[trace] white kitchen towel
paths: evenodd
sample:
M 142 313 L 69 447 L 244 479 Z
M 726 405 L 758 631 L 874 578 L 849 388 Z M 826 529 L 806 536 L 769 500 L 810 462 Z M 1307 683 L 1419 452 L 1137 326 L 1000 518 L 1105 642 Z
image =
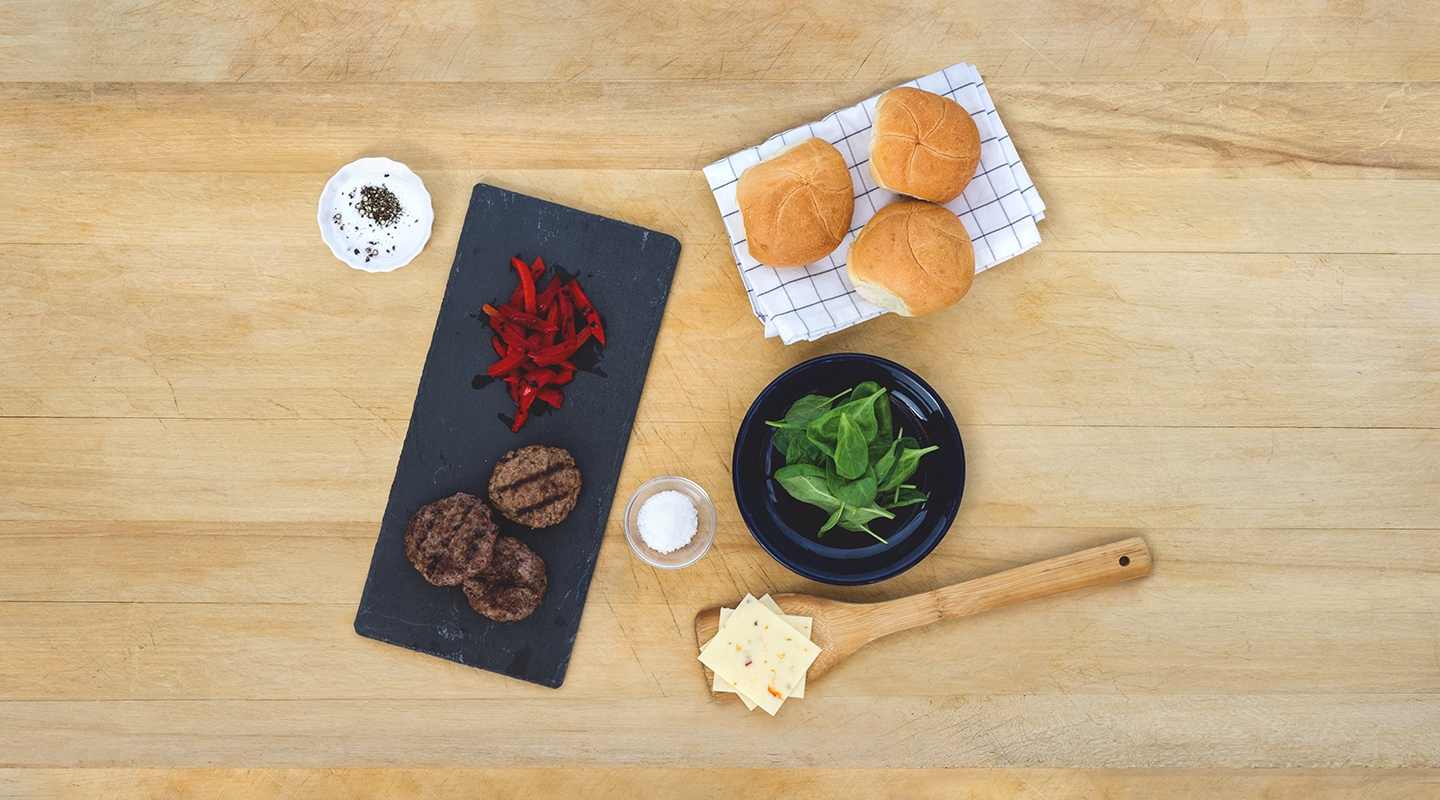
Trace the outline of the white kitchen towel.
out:
M 765 327 L 765 336 L 780 336 L 784 344 L 815 339 L 888 312 L 860 297 L 851 284 L 844 263 L 852 239 L 877 210 L 900 196 L 876 187 L 868 169 L 870 133 L 877 96 L 776 136 L 706 167 L 704 172 L 719 207 L 752 308 Z M 834 144 L 845 159 L 855 187 L 856 205 L 848 234 L 834 253 L 806 267 L 774 268 L 756 262 L 747 251 L 742 220 L 735 199 L 735 185 L 741 172 L 783 148 L 813 136 Z M 981 137 L 981 159 L 977 174 L 960 197 L 945 206 L 961 218 L 974 242 L 977 273 L 1015 256 L 1041 242 L 1036 223 L 1044 217 L 1044 205 L 1017 154 L 978 72 L 972 65 L 962 63 L 904 84 L 954 99 L 972 115 Z

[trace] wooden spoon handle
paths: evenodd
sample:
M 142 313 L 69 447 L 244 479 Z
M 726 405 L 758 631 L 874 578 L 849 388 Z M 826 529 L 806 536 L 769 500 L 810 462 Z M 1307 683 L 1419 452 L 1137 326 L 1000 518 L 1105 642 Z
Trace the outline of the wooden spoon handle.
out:
M 882 624 L 877 637 L 942 620 L 952 619 L 1072 591 L 1138 578 L 1149 574 L 1151 567 L 1150 553 L 1143 539 L 1136 537 L 1036 563 L 955 585 L 879 604 L 885 613 L 873 615 Z

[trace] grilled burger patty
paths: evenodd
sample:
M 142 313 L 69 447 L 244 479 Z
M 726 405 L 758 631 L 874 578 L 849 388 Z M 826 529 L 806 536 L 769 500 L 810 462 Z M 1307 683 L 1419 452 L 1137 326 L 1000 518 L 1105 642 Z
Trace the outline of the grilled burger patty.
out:
M 532 445 L 506 453 L 497 464 L 488 486 L 491 503 L 506 518 L 533 528 L 547 527 L 561 522 L 575 507 L 581 487 L 581 475 L 570 453 L 564 449 L 542 445 Z
M 501 536 L 495 545 L 490 564 L 477 575 L 464 581 L 463 588 L 473 610 L 497 622 L 517 621 L 528 617 L 538 606 L 545 593 L 548 583 L 543 560 L 520 540 L 507 536 Z
M 408 521 L 405 534 L 406 553 L 413 565 L 432 585 L 453 586 L 478 573 L 490 563 L 498 532 L 489 507 L 471 494 L 460 493 L 424 506 Z

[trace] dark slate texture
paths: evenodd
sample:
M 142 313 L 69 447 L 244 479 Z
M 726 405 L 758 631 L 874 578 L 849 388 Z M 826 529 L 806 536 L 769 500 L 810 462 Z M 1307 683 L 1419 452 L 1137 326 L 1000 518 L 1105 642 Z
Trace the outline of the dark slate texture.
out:
M 475 187 L 438 317 L 355 623 L 357 634 L 550 687 L 559 687 L 565 676 L 680 249 L 679 241 L 670 236 L 480 183 Z M 549 444 L 570 450 L 583 474 L 583 485 L 576 510 L 559 525 L 536 531 L 497 517 L 502 533 L 522 539 L 545 560 L 550 585 L 536 613 L 517 623 L 494 623 L 471 610 L 460 587 L 436 587 L 425 581 L 406 559 L 403 537 L 407 520 L 420 506 L 461 491 L 483 497 L 495 462 L 508 450 L 531 444 Z M 575 360 L 584 370 L 564 390 L 563 408 L 532 417 L 518 434 L 507 429 L 514 407 L 502 382 L 485 382 L 486 368 L 496 360 L 481 305 L 507 301 L 518 279 L 508 262 L 516 254 L 528 262 L 538 256 L 576 277 L 604 320 L 608 345 Z

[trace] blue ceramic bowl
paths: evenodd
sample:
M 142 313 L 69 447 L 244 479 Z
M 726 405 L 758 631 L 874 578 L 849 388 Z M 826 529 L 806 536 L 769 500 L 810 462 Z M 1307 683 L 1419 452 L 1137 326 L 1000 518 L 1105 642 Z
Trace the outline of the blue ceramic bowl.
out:
M 915 373 L 891 361 L 869 355 L 849 353 L 824 356 L 800 364 L 779 376 L 757 397 L 741 423 L 734 448 L 732 470 L 735 495 L 742 519 L 761 546 L 785 567 L 806 578 L 833 585 L 864 585 L 897 576 L 924 559 L 940 542 L 957 516 L 965 480 L 964 448 L 955 421 L 938 394 Z M 776 429 L 766 424 L 767 420 L 780 420 L 795 401 L 808 394 L 835 395 L 869 379 L 888 389 L 894 425 L 926 446 L 938 445 L 939 449 L 923 457 L 912 482 L 929 495 L 928 502 L 898 510 L 895 520 L 876 520 L 870 527 L 889 542 L 882 544 L 867 534 L 834 528 L 820 537 L 816 533 L 828 517 L 820 508 L 794 500 L 771 476 L 786 463 L 772 443 Z

